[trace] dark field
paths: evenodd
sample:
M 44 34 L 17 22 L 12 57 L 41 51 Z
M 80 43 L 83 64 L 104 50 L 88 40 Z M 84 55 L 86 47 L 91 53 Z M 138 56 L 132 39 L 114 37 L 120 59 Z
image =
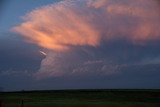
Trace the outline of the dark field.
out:
M 61 90 L 57 91 L 32 91 L 26 92 L 28 91 L 18 92 L 12 92 L 0 93 L 1 107 L 160 107 L 160 90 Z

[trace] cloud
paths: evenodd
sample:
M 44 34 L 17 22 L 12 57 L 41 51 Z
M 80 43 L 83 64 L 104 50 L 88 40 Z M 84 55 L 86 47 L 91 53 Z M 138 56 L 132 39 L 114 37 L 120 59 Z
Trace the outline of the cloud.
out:
M 100 44 L 101 40 L 105 39 L 106 40 L 114 39 L 119 38 L 126 38 L 132 41 L 132 40 L 136 42 L 139 41 L 146 41 L 150 40 L 159 39 L 160 29 L 159 25 L 160 23 L 159 18 L 160 20 L 159 10 L 158 5 L 156 5 L 155 1 L 145 0 L 136 1 L 132 0 L 123 0 L 118 2 L 115 0 L 73 0 L 66 0 L 61 2 L 38 8 L 27 14 L 24 18 L 25 21 L 21 24 L 12 29 L 25 36 L 29 41 L 34 43 L 45 48 L 55 50 L 60 50 L 62 51 L 68 49 L 70 45 L 77 46 L 83 46 L 87 45 L 92 46 L 96 46 Z
M 76 8 L 76 2 L 72 3 L 68 1 L 64 1 L 59 3 L 43 7 L 33 11 L 24 17 L 26 21 L 20 25 L 14 28 L 15 31 L 20 33 L 26 37 L 32 42 L 38 44 L 38 45 L 48 49 L 59 50 L 66 50 L 68 47 L 68 45 L 89 45 L 94 46 L 98 44 L 98 33 L 94 27 L 90 24 L 89 19 L 88 20 L 86 16 L 82 17 L 83 12 L 78 13 L 78 8 Z
M 73 70 L 76 65 L 73 67 L 74 62 L 77 61 L 77 63 L 81 65 L 88 60 L 81 58 L 84 60 L 79 62 L 80 58 L 71 62 L 74 58 L 70 56 L 67 57 L 63 54 L 70 53 L 76 47 L 83 51 L 80 47 L 91 47 L 96 48 L 101 47 L 104 42 L 107 43 L 110 41 L 112 41 L 120 39 L 124 39 L 132 44 L 137 45 L 146 44 L 150 41 L 159 40 L 160 38 L 160 21 L 159 4 L 156 3 L 156 0 L 123 0 L 119 1 L 115 0 L 65 0 L 58 3 L 53 4 L 41 7 L 36 9 L 24 16 L 24 22 L 23 22 L 12 29 L 14 31 L 21 34 L 23 36 L 30 42 L 42 47 L 48 50 L 46 58 L 42 61 L 40 71 L 35 75 L 42 76 L 57 76 L 62 75 L 70 71 L 70 73 L 72 72 L 71 67 Z M 86 49 L 85 53 L 88 52 L 88 48 L 84 48 Z M 103 64 L 102 70 L 106 68 Z M 75 53 L 80 52 L 76 50 Z M 65 63 L 69 61 L 70 64 Z M 78 57 L 82 57 L 79 54 Z
M 22 71 L 18 71 L 10 69 L 9 70 L 1 71 L 0 72 L 0 76 L 20 76 L 24 75 L 27 76 L 31 76 L 32 74 L 32 73 L 26 70 L 25 69 L 22 73 Z
M 10 32 L 3 32 L 5 33 L 0 33 L 0 66 L 0 72 L 3 71 L 8 71 L 6 70 L 11 69 L 15 71 L 22 71 L 26 70 L 31 71 L 37 71 L 39 69 L 40 61 L 45 57 L 39 53 L 40 48 L 34 45 L 26 43 L 20 36 Z
M 48 54 L 45 59 L 43 59 L 41 63 L 41 67 L 38 72 L 34 75 L 37 79 L 40 79 L 48 77 L 59 77 L 65 75 L 65 76 L 88 75 L 93 75 L 97 74 L 97 76 L 106 75 L 111 75 L 117 73 L 122 65 L 113 63 L 107 58 L 95 58 L 99 55 L 96 54 L 96 57 L 90 57 L 90 54 L 87 53 L 81 50 L 81 52 L 77 51 L 70 52 L 60 53 L 49 52 L 49 56 Z M 96 51 L 91 50 L 94 52 Z

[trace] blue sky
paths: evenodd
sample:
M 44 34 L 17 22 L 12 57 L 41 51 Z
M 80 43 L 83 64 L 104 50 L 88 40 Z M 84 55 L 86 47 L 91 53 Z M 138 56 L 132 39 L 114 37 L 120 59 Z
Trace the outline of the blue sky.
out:
M 61 0 L 37 0 L 39 1 L 35 0 L 26 0 L 28 1 L 22 0 L 3 0 L 2 3 L 1 15 L 0 20 L 1 24 L 0 29 L 1 32 L 8 31 L 8 29 L 9 29 L 14 26 L 21 22 L 22 21 L 21 18 L 23 16 L 27 13 L 37 8 L 38 7 L 39 7 L 52 3 L 59 1 Z
M 5 0 L 1 2 L 0 21 L 0 87 L 3 87 L 5 91 L 24 90 L 59 89 L 70 89 L 103 88 L 154 88 L 160 88 L 160 49 L 159 51 L 160 43 L 160 22 L 159 5 L 157 0 L 152 1 L 148 0 L 135 1 L 133 0 L 123 0 L 116 2 L 116 0 L 69 0 L 65 0 L 60 3 L 60 0 Z M 26 20 L 22 19 L 23 16 Z

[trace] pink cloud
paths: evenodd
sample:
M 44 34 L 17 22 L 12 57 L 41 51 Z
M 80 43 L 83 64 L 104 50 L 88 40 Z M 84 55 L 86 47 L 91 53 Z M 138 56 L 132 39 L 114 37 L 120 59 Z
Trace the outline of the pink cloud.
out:
M 21 34 L 29 40 L 29 41 L 47 49 L 58 50 L 62 51 L 68 49 L 70 45 L 77 46 L 83 46 L 87 45 L 91 46 L 95 46 L 99 45 L 101 40 L 105 38 L 107 40 L 118 38 L 126 38 L 134 42 L 139 41 L 146 41 L 150 40 L 159 39 L 160 33 L 160 26 L 159 28 L 160 20 L 159 22 L 160 17 L 158 5 L 155 4 L 155 1 L 145 0 L 136 1 L 132 0 L 123 0 L 118 2 L 115 0 L 76 0 L 74 1 L 70 0 L 66 0 L 59 3 L 54 4 L 46 6 L 36 9 L 24 16 L 25 21 L 21 24 L 13 28 L 13 30 Z
M 159 10 L 160 10 L 159 6 L 156 2 L 156 0 L 118 0 L 120 1 L 114 0 L 65 0 L 58 3 L 53 4 L 41 7 L 36 9 L 29 13 L 24 16 L 24 22 L 14 27 L 12 30 L 19 33 L 23 36 L 30 42 L 47 49 L 52 50 L 56 52 L 65 52 L 69 50 L 71 46 L 89 46 L 96 47 L 101 45 L 101 41 L 105 41 L 105 42 L 116 39 L 120 38 L 125 39 L 135 44 L 144 44 L 150 41 L 156 40 L 160 39 L 160 15 Z M 64 71 L 62 71 L 58 68 L 52 66 L 56 66 L 54 58 L 52 54 L 48 54 L 46 58 L 42 62 L 41 67 L 37 75 L 55 75 L 55 76 L 64 74 Z

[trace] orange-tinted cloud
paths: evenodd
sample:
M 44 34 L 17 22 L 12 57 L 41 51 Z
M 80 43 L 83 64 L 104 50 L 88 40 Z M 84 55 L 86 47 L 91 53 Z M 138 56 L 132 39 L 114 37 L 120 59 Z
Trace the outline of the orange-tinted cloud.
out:
M 53 4 L 38 8 L 27 14 L 24 18 L 25 21 L 13 28 L 13 31 L 19 33 L 23 36 L 30 42 L 42 47 L 50 50 L 54 50 L 54 52 L 65 52 L 71 48 L 69 47 L 76 46 L 89 46 L 96 47 L 100 45 L 102 41 L 105 42 L 116 39 L 124 39 L 129 41 L 135 44 L 144 44 L 150 41 L 156 40 L 160 39 L 160 15 L 159 11 L 160 11 L 159 5 L 156 0 L 96 0 L 65 0 L 58 3 Z M 55 61 L 56 57 L 51 51 L 42 62 L 41 67 L 39 71 L 36 75 L 39 77 L 44 76 L 44 77 L 51 76 L 58 76 L 64 74 L 69 65 L 64 67 L 63 71 L 60 66 L 63 61 L 57 64 L 58 61 Z
M 21 24 L 13 28 L 13 30 L 21 34 L 25 37 L 31 42 L 45 48 L 54 50 L 59 51 L 63 51 L 69 49 L 69 46 L 83 46 L 87 45 L 92 46 L 96 46 L 100 44 L 101 40 L 107 39 L 106 41 L 111 39 L 118 38 L 126 38 L 136 43 L 138 41 L 144 42 L 150 40 L 159 39 L 160 35 L 160 17 L 159 10 L 158 6 L 155 1 L 147 0 L 137 0 L 139 1 L 131 0 L 124 0 L 120 1 L 112 0 L 66 0 L 59 3 L 54 4 L 46 6 L 36 9 L 24 16 L 24 22 Z
M 25 21 L 25 22 L 14 28 L 15 31 L 25 36 L 28 40 L 45 48 L 49 49 L 60 50 L 64 50 L 68 49 L 68 45 L 87 45 L 96 46 L 99 42 L 99 37 L 98 33 L 94 27 L 90 24 L 89 19 L 76 11 L 75 8 L 76 4 L 74 2 L 73 5 L 69 4 L 70 5 L 64 4 L 69 1 L 64 1 L 64 2 L 53 5 L 46 6 L 33 11 L 25 16 L 24 15 Z

